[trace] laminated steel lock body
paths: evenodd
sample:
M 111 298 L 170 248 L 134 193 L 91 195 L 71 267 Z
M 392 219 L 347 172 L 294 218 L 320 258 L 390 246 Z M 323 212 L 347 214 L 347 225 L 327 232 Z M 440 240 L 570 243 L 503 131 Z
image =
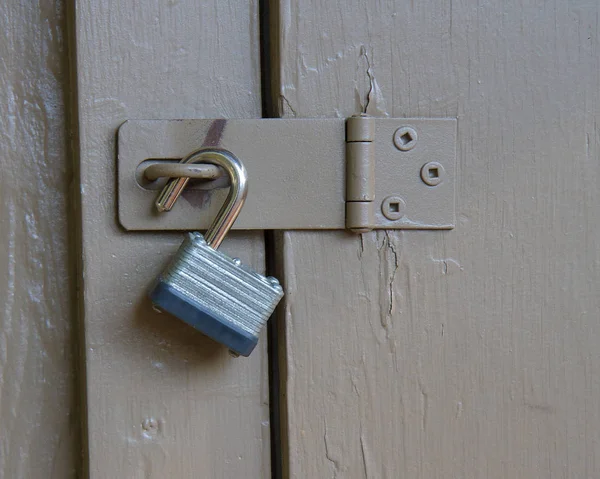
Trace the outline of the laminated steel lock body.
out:
M 214 148 L 205 148 L 196 151 L 184 158 L 180 163 L 210 163 L 223 168 L 230 178 L 231 184 L 228 196 L 214 221 L 204 236 L 197 232 L 189 233 L 170 264 L 160 275 L 150 293 L 150 297 L 155 306 L 179 318 L 239 355 L 248 356 L 257 344 L 260 332 L 284 293 L 276 278 L 263 276 L 242 264 L 239 259 L 233 259 L 217 250 L 229 230 L 238 216 L 247 195 L 247 174 L 243 165 L 230 151 Z M 157 197 L 156 205 L 159 211 L 169 211 L 187 184 L 190 178 L 172 178 Z

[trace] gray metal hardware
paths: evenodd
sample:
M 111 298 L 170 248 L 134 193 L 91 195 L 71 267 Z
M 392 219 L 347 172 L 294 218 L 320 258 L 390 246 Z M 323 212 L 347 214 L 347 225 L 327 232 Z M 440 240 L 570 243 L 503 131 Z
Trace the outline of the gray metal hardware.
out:
M 456 155 L 456 119 L 400 119 L 359 116 L 347 119 L 146 120 L 129 120 L 122 125 L 118 134 L 118 219 L 126 230 L 181 230 L 206 229 L 227 193 L 228 179 L 211 165 L 181 165 L 178 161 L 201 146 L 224 148 L 242 157 L 252 182 L 251 193 L 233 229 L 349 229 L 360 232 L 375 229 L 451 229 L 455 226 L 454 186 Z M 153 207 L 156 190 L 164 185 L 165 179 L 154 179 L 163 174 L 183 177 L 189 172 L 189 177 L 202 178 L 187 186 L 176 206 L 168 215 L 158 215 Z
M 276 278 L 263 276 L 242 264 L 240 260 L 231 258 L 216 250 L 235 221 L 245 201 L 247 192 L 247 174 L 243 165 L 230 151 L 214 148 L 203 148 L 184 158 L 182 164 L 205 162 L 222 168 L 231 180 L 228 196 L 205 235 L 198 233 L 189 233 L 173 259 L 157 280 L 149 296 L 158 310 L 169 312 L 215 340 L 225 345 L 236 355 L 248 356 L 257 344 L 260 332 L 283 295 L 283 290 Z M 171 179 L 160 193 L 156 201 L 156 208 L 164 215 L 172 208 L 188 183 L 189 177 Z
M 214 165 L 206 164 L 187 164 L 167 162 L 160 162 L 156 161 L 144 168 L 143 173 L 146 180 L 151 181 L 157 180 L 161 178 L 180 178 L 184 177 L 192 179 L 212 180 L 221 177 L 223 173 L 221 169 Z

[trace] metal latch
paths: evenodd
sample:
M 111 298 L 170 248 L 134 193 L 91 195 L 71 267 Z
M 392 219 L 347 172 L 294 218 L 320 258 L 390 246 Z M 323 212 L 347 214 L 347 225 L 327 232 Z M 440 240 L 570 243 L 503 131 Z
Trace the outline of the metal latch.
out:
M 227 194 L 228 184 L 226 176 L 214 165 L 180 165 L 179 160 L 200 147 L 219 147 L 230 151 L 242 160 L 248 172 L 250 191 L 242 214 L 232 229 L 348 229 L 361 232 L 377 229 L 451 229 L 455 226 L 454 187 L 456 152 L 456 119 L 396 119 L 356 116 L 348 119 L 128 120 L 120 128 L 118 134 L 118 203 L 119 221 L 126 230 L 191 230 L 207 228 Z M 176 207 L 168 214 L 157 213 L 153 205 L 158 192 L 167 180 L 160 175 L 188 176 L 203 179 L 186 188 Z

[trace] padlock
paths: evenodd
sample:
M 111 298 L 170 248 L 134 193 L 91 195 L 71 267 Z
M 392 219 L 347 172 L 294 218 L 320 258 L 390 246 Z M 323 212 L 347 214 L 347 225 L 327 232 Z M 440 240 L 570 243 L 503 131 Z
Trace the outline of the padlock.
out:
M 236 258 L 232 259 L 217 249 L 238 216 L 247 195 L 247 174 L 242 162 L 226 149 L 205 148 L 196 151 L 183 159 L 180 163 L 209 163 L 222 167 L 230 178 L 231 184 L 228 196 L 215 219 L 204 236 L 197 232 L 189 233 L 173 259 L 157 280 L 150 293 L 150 299 L 158 309 L 172 314 L 228 348 L 236 355 L 248 356 L 257 344 L 260 332 L 283 295 L 283 290 L 276 278 L 263 276 L 244 265 Z M 190 178 L 174 178 L 169 180 L 155 203 L 159 211 L 170 211 Z

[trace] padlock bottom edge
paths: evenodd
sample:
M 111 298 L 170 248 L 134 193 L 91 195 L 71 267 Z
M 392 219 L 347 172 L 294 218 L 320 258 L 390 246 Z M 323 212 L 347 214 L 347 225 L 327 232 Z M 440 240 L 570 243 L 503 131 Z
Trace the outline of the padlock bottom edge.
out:
M 238 354 L 248 357 L 257 344 L 258 338 L 247 333 L 234 325 L 212 315 L 203 309 L 201 304 L 193 302 L 183 296 L 173 287 L 159 279 L 149 295 L 152 302 L 158 307 L 183 321 Z

